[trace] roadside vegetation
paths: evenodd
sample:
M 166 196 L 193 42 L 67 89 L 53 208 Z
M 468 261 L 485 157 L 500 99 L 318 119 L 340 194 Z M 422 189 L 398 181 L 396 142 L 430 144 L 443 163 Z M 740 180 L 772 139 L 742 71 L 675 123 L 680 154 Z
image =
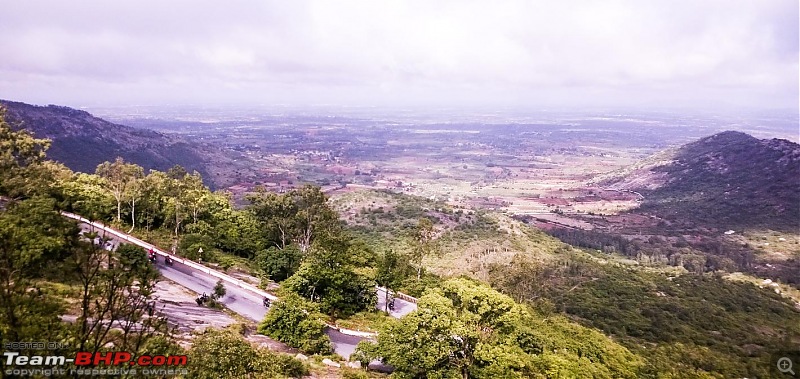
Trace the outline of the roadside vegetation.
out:
M 725 279 L 723 272 L 750 259 L 745 255 L 726 255 L 718 261 L 695 261 L 690 250 L 674 246 L 681 258 L 676 270 L 660 270 L 679 257 L 661 252 L 659 240 L 635 249 L 638 262 L 649 256 L 653 265 L 625 264 L 614 259 L 616 253 L 631 258 L 623 241 L 592 236 L 562 236 L 564 240 L 593 251 L 582 251 L 502 214 L 452 208 L 430 200 L 385 193 L 375 195 L 374 204 L 327 199 L 318 187 L 305 186 L 279 194 L 259 190 L 247 196 L 245 207 L 235 207 L 229 193 L 209 191 L 199 174 L 175 167 L 165 172 L 144 170 L 121 159 L 101 164 L 94 174 L 77 173 L 45 158 L 47 142 L 10 129 L 0 116 L 0 306 L 0 341 L 65 341 L 64 355 L 80 350 L 181 353 L 169 329 L 152 305 L 152 286 L 159 277 L 141 248 L 123 245 L 113 251 L 104 250 L 92 234 L 80 235 L 78 227 L 57 212 L 71 211 L 144 237 L 179 255 L 228 270 L 240 269 L 255 273 L 262 281 L 280 283 L 280 298 L 257 330 L 310 354 L 326 354 L 331 351 L 322 321 L 366 324 L 379 332 L 376 343 L 363 342 L 354 358 L 364 362 L 379 358 L 393 367 L 397 378 L 514 378 L 679 378 L 768 377 L 777 375 L 774 357 L 793 353 L 800 342 L 800 313 L 794 304 L 767 288 Z M 305 363 L 252 346 L 236 331 L 210 331 L 198 337 L 188 352 L 192 368 L 188 377 L 268 377 L 303 376 L 309 371 Z M 399 320 L 376 316 L 376 284 L 418 296 L 420 309 Z M 341 374 L 361 378 L 367 373 L 348 369 Z M 60 317 L 69 311 L 76 321 L 66 323 Z M 226 295 L 223 285 L 213 292 L 217 298 Z M 111 320 L 128 327 L 112 328 Z

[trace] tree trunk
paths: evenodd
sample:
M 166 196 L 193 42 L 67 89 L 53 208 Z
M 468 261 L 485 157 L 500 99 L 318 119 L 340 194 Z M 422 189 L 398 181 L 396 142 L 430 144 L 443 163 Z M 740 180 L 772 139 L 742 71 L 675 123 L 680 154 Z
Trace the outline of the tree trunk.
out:
M 136 201 L 135 200 L 131 202 L 131 209 L 132 225 L 129 231 L 128 232 L 129 234 L 134 230 L 136 222 L 135 219 L 135 205 Z

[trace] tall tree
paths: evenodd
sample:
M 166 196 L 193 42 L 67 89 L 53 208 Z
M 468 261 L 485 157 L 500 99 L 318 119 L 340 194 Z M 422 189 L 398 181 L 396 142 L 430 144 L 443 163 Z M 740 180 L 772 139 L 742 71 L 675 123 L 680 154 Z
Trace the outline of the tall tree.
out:
M 419 219 L 417 226 L 414 230 L 413 241 L 414 242 L 411 254 L 411 260 L 417 267 L 417 279 L 420 279 L 423 267 L 423 259 L 426 257 L 431 255 L 435 250 L 434 237 L 435 239 L 435 229 L 431 220 L 424 217 Z
M 378 265 L 376 275 L 376 283 L 386 288 L 384 295 L 385 308 L 384 311 L 388 314 L 389 296 L 391 292 L 401 285 L 402 281 L 406 276 L 408 265 L 398 253 L 390 249 L 383 254 L 378 261 Z
M 47 180 L 36 179 L 44 173 L 36 168 L 45 160 L 45 152 L 50 144 L 50 140 L 38 139 L 34 138 L 32 134 L 25 130 L 13 131 L 5 119 L 6 110 L 0 106 L 0 194 L 14 198 L 29 197 L 36 193 L 41 193 L 42 188 L 47 186 Z
M 165 318 L 158 316 L 152 296 L 154 286 L 159 274 L 147 257 L 147 253 L 138 246 L 123 244 L 113 251 L 107 251 L 97 244 L 87 242 L 72 252 L 67 262 L 79 284 L 81 289 L 79 312 L 75 333 L 79 351 L 97 352 L 110 342 L 114 343 L 117 348 L 134 353 L 140 353 L 149 338 L 167 333 Z M 88 235 L 92 240 L 95 235 Z
M 263 234 L 267 244 L 272 245 L 280 249 L 285 249 L 290 242 L 294 233 L 295 217 L 298 211 L 296 205 L 289 196 L 285 195 L 268 192 L 262 187 L 258 187 L 254 193 L 247 196 L 249 203 L 248 210 L 262 225 Z
M 125 193 L 124 195 L 130 208 L 131 216 L 131 227 L 127 233 L 131 233 L 136 227 L 136 204 L 141 200 L 144 195 L 144 177 L 145 177 L 143 168 L 137 165 L 134 165 L 128 169 L 130 176 L 129 183 L 126 187 Z
M 41 276 L 48 263 L 61 259 L 69 247 L 77 239 L 78 231 L 74 225 L 55 211 L 53 200 L 38 197 L 10 203 L 0 209 L 0 343 L 26 341 L 62 341 L 65 336 L 59 332 L 63 330 L 61 321 L 58 316 L 62 311 L 62 306 L 38 286 L 35 279 Z
M 122 204 L 125 200 L 125 196 L 133 182 L 137 180 L 136 176 L 142 174 L 142 169 L 139 165 L 125 163 L 122 157 L 117 157 L 114 162 L 104 162 L 99 165 L 96 170 L 96 174 L 105 180 L 109 191 L 115 199 L 117 204 L 117 222 L 121 223 Z
M 298 244 L 301 250 L 305 253 L 311 246 L 314 240 L 315 236 L 321 233 L 335 233 L 339 227 L 338 214 L 331 208 L 327 202 L 327 196 L 322 192 L 320 187 L 310 185 L 306 185 L 299 189 L 289 192 L 297 209 L 296 220 L 297 234 L 293 241 Z

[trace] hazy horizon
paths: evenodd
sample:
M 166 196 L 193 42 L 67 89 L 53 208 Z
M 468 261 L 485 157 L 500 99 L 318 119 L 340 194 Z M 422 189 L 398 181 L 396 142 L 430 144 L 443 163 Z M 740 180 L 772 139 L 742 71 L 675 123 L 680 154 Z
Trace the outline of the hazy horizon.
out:
M 400 2 L 244 1 L 228 4 L 213 2 L 61 2 L 27 1 L 7 8 L 0 16 L 0 47 L 6 54 L 0 65 L 0 98 L 23 102 L 93 108 L 132 105 L 216 106 L 363 107 L 428 109 L 439 107 L 475 109 L 564 109 L 661 110 L 680 109 L 723 112 L 779 109 L 796 112 L 800 102 L 798 53 L 798 2 L 791 0 L 762 1 L 643 1 L 580 2 L 567 5 L 544 1 L 460 2 Z

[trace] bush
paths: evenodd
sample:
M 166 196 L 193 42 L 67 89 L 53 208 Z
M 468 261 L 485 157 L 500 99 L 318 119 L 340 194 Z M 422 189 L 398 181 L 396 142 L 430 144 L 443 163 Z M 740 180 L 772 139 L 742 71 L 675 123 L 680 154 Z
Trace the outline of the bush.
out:
M 307 366 L 301 361 L 289 355 L 276 353 L 264 349 L 260 349 L 258 356 L 258 360 L 255 366 L 263 372 L 270 374 L 270 376 L 276 376 L 298 378 L 308 375 L 309 373 Z
M 233 329 L 208 331 L 196 339 L 193 347 L 189 352 L 187 378 L 206 378 L 233 377 L 239 378 L 260 377 L 301 377 L 308 374 L 308 370 L 304 363 L 290 356 L 272 352 L 266 349 L 256 349 L 238 333 Z
M 369 379 L 369 377 L 367 373 L 363 371 L 359 370 L 351 369 L 344 369 L 342 372 L 342 378 L 345 379 Z
M 330 340 L 324 332 L 325 325 L 318 318 L 320 317 L 316 305 L 303 299 L 295 294 L 287 294 L 279 302 L 273 303 L 272 308 L 258 327 L 259 332 L 310 354 L 326 354 L 332 351 Z

